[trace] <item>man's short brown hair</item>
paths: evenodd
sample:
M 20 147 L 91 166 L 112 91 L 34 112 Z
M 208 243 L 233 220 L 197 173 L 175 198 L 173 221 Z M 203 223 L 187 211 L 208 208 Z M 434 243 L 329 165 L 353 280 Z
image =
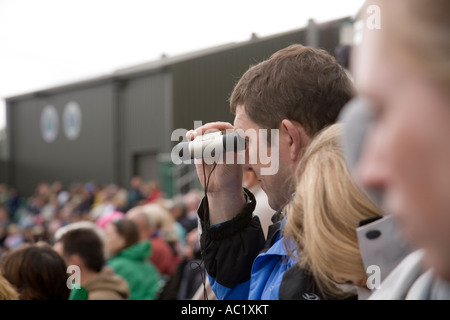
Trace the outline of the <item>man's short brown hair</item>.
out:
M 293 120 L 301 124 L 311 138 L 323 128 L 335 123 L 342 108 L 355 95 L 355 89 L 344 68 L 338 64 L 335 58 L 326 51 L 296 44 L 278 51 L 268 59 L 250 68 L 241 78 L 236 85 L 230 98 L 230 110 L 235 115 L 237 106 L 243 106 L 250 119 L 262 128 L 269 129 L 277 129 L 283 119 Z
M 63 246 L 63 254 L 65 258 L 69 258 L 70 256 L 75 254 L 79 255 L 85 265 L 86 268 L 94 272 L 100 272 L 102 269 L 105 262 L 103 243 L 97 232 L 90 228 L 75 228 L 77 229 L 70 230 L 63 234 L 60 240 Z

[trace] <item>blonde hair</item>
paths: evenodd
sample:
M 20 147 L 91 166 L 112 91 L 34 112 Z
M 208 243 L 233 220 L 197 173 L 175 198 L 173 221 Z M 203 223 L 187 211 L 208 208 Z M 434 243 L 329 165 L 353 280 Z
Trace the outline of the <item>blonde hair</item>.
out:
M 147 217 L 150 225 L 155 228 L 161 230 L 161 236 L 166 242 L 171 243 L 175 243 L 180 240 L 176 231 L 175 226 L 175 221 L 173 217 L 169 211 L 161 203 L 155 202 L 157 203 L 152 203 L 141 206 L 143 212 Z
M 299 165 L 296 176 L 298 182 L 295 195 L 286 208 L 287 220 L 284 231 L 287 241 L 294 240 L 297 252 L 295 256 L 300 266 L 311 272 L 321 293 L 328 298 L 344 298 L 349 294 L 339 287 L 336 278 L 353 279 L 351 278 L 366 279 L 367 277 L 363 264 L 358 243 L 356 231 L 359 221 L 382 215 L 364 192 L 354 181 L 347 167 L 340 143 L 341 124 L 335 124 L 325 129 L 315 137 L 311 144 L 307 149 Z
M 0 300 L 19 300 L 19 296 L 18 293 L 11 283 L 0 273 Z

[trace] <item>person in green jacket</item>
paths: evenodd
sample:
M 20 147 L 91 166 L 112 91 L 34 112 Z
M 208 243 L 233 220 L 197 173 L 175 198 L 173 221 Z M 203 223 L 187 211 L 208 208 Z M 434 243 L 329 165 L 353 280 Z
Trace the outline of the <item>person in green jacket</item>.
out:
M 139 242 L 139 235 L 137 226 L 134 221 L 127 219 L 117 219 L 107 224 L 105 230 L 105 244 L 107 253 L 109 257 L 107 263 L 116 273 L 124 278 L 128 283 L 130 290 L 129 300 L 152 300 L 156 299 L 160 285 L 160 276 L 156 268 L 148 260 L 151 253 L 150 243 L 146 241 Z

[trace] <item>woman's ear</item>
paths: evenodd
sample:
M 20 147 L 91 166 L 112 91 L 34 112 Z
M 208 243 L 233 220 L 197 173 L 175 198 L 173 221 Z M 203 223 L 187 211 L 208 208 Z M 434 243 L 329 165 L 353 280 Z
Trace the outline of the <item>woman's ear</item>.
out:
M 287 143 L 289 150 L 289 156 L 291 160 L 295 162 L 299 160 L 301 156 L 300 151 L 310 143 L 311 139 L 306 133 L 302 125 L 297 122 L 288 119 L 284 119 L 281 123 L 280 128 L 280 139 L 284 139 L 285 143 Z

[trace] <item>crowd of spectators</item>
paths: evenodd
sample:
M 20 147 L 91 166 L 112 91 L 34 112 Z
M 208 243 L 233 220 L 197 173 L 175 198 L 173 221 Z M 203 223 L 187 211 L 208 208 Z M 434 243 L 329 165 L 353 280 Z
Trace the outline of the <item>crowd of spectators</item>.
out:
M 77 182 L 67 186 L 58 181 L 38 183 L 32 195 L 22 197 L 16 189 L 5 184 L 0 184 L 0 261 L 11 254 L 27 246 L 47 244 L 54 247 L 68 230 L 92 225 L 99 233 L 104 244 L 105 263 L 114 266 L 120 251 L 131 250 L 144 241 L 150 242 L 150 251 L 144 253 L 158 280 L 157 291 L 151 298 L 164 300 L 191 299 L 194 294 L 202 283 L 203 267 L 199 259 L 200 247 L 197 232 L 197 221 L 196 210 L 203 196 L 201 190 L 193 189 L 184 194 L 179 194 L 173 197 L 167 197 L 155 181 L 144 181 L 137 175 L 130 180 L 130 186 L 125 188 L 113 183 L 102 185 L 92 181 L 84 182 Z M 125 219 L 131 221 L 134 240 L 129 244 L 125 244 L 115 252 L 108 252 L 109 247 L 114 240 L 109 239 L 108 231 L 115 222 Z M 140 250 L 148 251 L 148 247 L 140 245 Z M 127 297 L 133 299 L 133 293 Z

